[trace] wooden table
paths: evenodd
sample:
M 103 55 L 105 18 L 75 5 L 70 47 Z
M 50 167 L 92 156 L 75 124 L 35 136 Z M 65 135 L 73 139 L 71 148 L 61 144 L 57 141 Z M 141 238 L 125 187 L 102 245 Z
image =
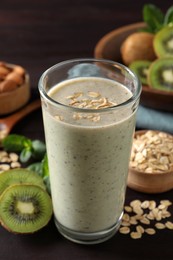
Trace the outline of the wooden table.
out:
M 73 58 L 89 57 L 93 57 L 93 51 L 97 42 L 103 35 L 117 27 L 142 20 L 142 8 L 144 4 L 149 2 L 142 0 L 133 2 L 125 0 L 118 1 L 112 0 L 15 0 L 1 0 L 0 7 L 0 60 L 24 66 L 30 74 L 31 79 L 32 99 L 39 98 L 39 95 L 37 86 L 39 78 L 44 70 L 53 65 L 61 61 Z M 39 232 L 32 235 L 15 235 L 8 232 L 0 226 L 0 260 L 7 260 L 15 259 L 22 260 L 40 260 L 45 259 L 51 260 L 58 259 L 62 260 L 77 259 L 94 259 L 139 260 L 162 259 L 169 260 L 173 259 L 173 231 L 169 230 L 160 230 L 154 236 L 144 235 L 142 239 L 136 240 L 131 239 L 129 235 L 123 235 L 118 233 L 110 240 L 102 244 L 89 246 L 79 245 L 66 240 L 58 233 L 52 220 L 49 225 Z M 13 133 L 22 134 L 34 139 L 39 139 L 44 140 L 44 135 L 41 110 L 40 109 L 21 120 L 13 129 Z M 136 192 L 127 188 L 126 200 L 126 204 L 135 199 L 148 200 L 154 199 L 158 202 L 162 199 L 168 199 L 173 201 L 173 191 L 157 195 L 149 195 Z M 156 2 L 164 11 L 172 4 L 171 0 L 160 1 Z M 171 210 L 173 215 L 173 206 Z

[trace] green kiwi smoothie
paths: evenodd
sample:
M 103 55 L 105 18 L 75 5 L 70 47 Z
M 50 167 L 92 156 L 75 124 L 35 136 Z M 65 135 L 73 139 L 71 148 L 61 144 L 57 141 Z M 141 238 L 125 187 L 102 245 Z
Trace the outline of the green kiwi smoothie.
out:
M 51 104 L 46 105 L 42 104 L 47 150 L 49 157 L 50 179 L 55 219 L 58 224 L 73 231 L 88 233 L 103 231 L 119 223 L 122 216 L 125 194 L 127 174 L 133 134 L 135 123 L 135 114 L 130 107 L 125 105 L 122 109 L 114 109 L 131 98 L 132 94 L 126 87 L 115 81 L 108 79 L 93 77 L 80 77 L 61 82 L 49 90 L 48 95 L 51 99 L 57 102 L 56 110 Z

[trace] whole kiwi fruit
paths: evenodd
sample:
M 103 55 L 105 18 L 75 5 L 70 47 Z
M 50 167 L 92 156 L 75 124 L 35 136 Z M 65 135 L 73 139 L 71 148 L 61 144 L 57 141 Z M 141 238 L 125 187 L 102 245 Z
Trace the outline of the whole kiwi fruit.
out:
M 15 233 L 19 233 L 24 234 L 33 233 L 39 230 L 45 226 L 49 221 L 52 215 L 53 210 L 52 209 L 52 204 L 51 199 L 47 192 L 39 186 L 31 184 L 19 184 L 15 185 L 12 185 L 5 190 L 0 197 L 0 219 L 1 225 L 9 231 Z
M 137 60 L 146 60 L 153 61 L 156 57 L 156 55 L 154 51 L 153 44 L 154 35 L 150 33 L 146 32 L 136 32 L 129 35 L 122 44 L 120 50 L 122 58 L 122 60 L 124 63 L 124 64 L 128 65 L 134 61 Z

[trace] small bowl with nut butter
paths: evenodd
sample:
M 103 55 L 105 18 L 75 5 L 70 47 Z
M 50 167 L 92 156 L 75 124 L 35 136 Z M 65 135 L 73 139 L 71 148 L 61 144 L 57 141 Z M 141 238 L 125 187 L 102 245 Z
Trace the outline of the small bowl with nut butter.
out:
M 164 132 L 152 130 L 143 130 L 139 131 L 136 131 L 134 137 L 130 161 L 128 179 L 128 187 L 140 192 L 149 193 L 160 193 L 168 191 L 173 189 L 173 135 Z
M 11 113 L 15 111 L 20 108 L 26 104 L 30 97 L 30 89 L 29 76 L 25 69 L 19 65 L 9 64 L 5 62 L 0 62 L 0 116 L 3 115 Z

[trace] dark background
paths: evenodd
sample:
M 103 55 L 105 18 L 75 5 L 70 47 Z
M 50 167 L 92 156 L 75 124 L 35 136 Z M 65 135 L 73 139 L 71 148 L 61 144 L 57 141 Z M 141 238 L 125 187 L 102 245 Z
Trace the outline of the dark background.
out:
M 37 86 L 39 78 L 44 71 L 49 67 L 61 61 L 72 58 L 93 57 L 94 49 L 97 42 L 103 35 L 120 26 L 142 21 L 142 6 L 149 1 L 105 0 L 0 0 L 0 59 L 9 63 L 18 64 L 26 68 L 30 75 L 32 92 L 32 98 L 39 97 Z M 168 230 L 160 231 L 154 236 L 145 236 L 139 240 L 133 240 L 127 235 L 121 235 L 118 233 L 110 240 L 102 244 L 93 246 L 86 246 L 78 245 L 66 240 L 58 234 L 52 220 L 48 226 L 36 234 L 24 236 L 11 234 L 0 226 L 0 260 L 9 260 L 14 259 L 23 260 L 37 260 L 46 259 L 51 260 L 58 259 L 62 260 L 77 259 L 106 259 L 127 260 L 131 259 L 138 260 L 154 260 L 158 259 L 173 260 L 173 232 Z M 33 139 L 38 138 L 44 140 L 41 110 L 38 110 L 21 121 L 14 127 L 13 133 L 23 134 Z M 157 195 L 148 195 L 140 193 L 127 189 L 126 202 L 127 203 L 134 199 L 154 199 L 158 201 L 161 199 L 173 199 L 173 191 Z M 164 12 L 173 3 L 171 0 L 152 1 L 152 3 L 158 5 Z
M 133 1 L 123 0 L 37 0 L 0 0 L 0 60 L 4 60 L 15 64 L 20 64 L 26 68 L 30 74 L 33 88 L 37 88 L 37 82 L 42 72 L 49 67 L 60 61 L 72 58 L 83 57 L 92 57 L 94 48 L 97 42 L 103 35 L 116 28 L 131 23 L 142 21 L 142 9 L 144 4 L 149 2 L 142 0 Z M 173 4 L 172 0 L 161 0 L 159 1 L 151 1 L 165 11 Z

